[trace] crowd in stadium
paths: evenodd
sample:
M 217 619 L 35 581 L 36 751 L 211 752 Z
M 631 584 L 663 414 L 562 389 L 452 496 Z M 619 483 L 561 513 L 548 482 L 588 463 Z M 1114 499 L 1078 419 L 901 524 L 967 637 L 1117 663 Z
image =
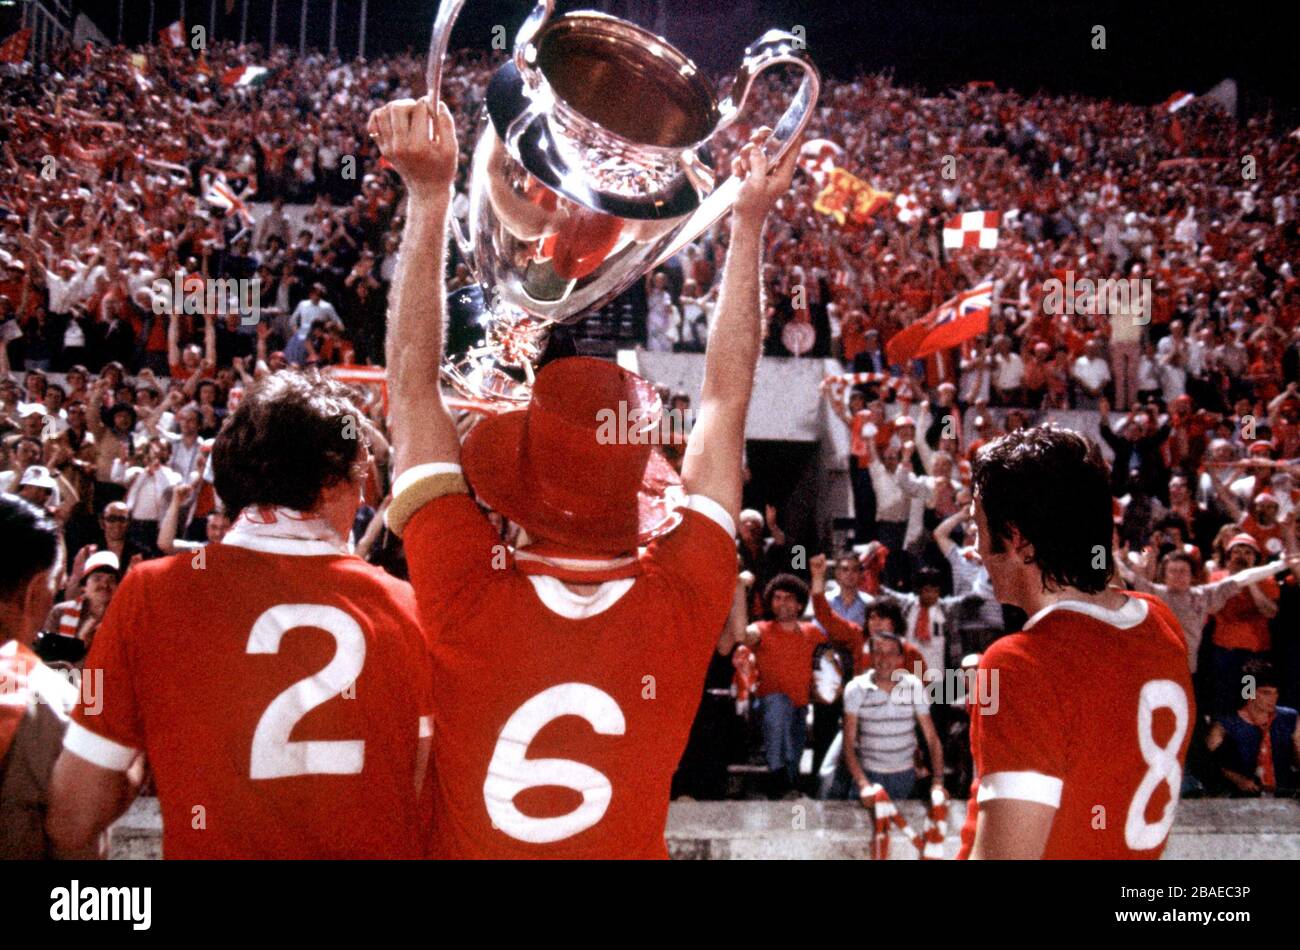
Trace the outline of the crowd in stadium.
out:
M 973 87 L 933 96 L 872 76 L 826 83 L 808 136 L 836 141 L 843 165 L 884 193 L 912 195 L 923 213 L 903 224 L 890 203 L 866 224 L 842 226 L 813 207 L 821 184 L 802 173 L 766 229 L 767 356 L 837 357 L 851 376 L 831 378 L 823 392 L 851 436 L 854 546 L 824 559 L 801 555 L 814 539 L 787 537 L 772 499 L 753 498 L 739 525 L 738 553 L 753 622 L 784 625 L 792 640 L 778 650 L 774 631 L 714 661 L 676 791 L 698 797 L 799 792 L 843 797 L 863 771 L 903 798 L 930 780 L 961 796 L 970 777 L 960 696 L 931 705 L 918 688 L 912 704 L 920 732 L 874 702 L 863 675 L 952 670 L 1026 619 L 999 605 L 971 552 L 969 461 L 980 445 L 1051 410 L 1095 410 L 1113 462 L 1116 573 L 1132 589 L 1158 593 L 1182 623 L 1200 711 L 1183 791 L 1248 795 L 1296 788 L 1300 757 L 1294 709 L 1300 699 L 1300 566 L 1295 525 L 1300 484 L 1300 284 L 1295 275 L 1300 145 L 1268 117 L 1233 120 L 1202 102 L 1179 110 Z M 402 185 L 364 135 L 372 109 L 412 93 L 424 64 L 411 56 L 352 62 L 215 43 L 201 58 L 187 48 L 71 49 L 0 90 L 0 488 L 53 511 L 64 528 L 68 574 L 47 630 L 89 642 L 120 578 L 138 561 L 219 542 L 229 525 L 212 485 L 210 447 L 225 418 L 254 379 L 286 366 L 382 364 L 386 307 L 403 223 Z M 703 351 L 726 248 L 726 229 L 716 227 L 630 294 L 650 350 Z M 885 343 L 953 296 L 991 276 L 995 300 L 987 334 L 923 360 L 891 364 Z M 352 534 L 358 553 L 403 576 L 401 546 L 381 524 L 389 480 L 383 399 L 362 385 L 356 391 L 373 454 L 365 504 Z M 1044 284 L 1067 276 L 1149 281 L 1151 306 L 1141 322 L 1050 310 Z M 443 92 L 457 121 L 463 178 L 492 61 L 460 53 L 448 69 Z M 996 249 L 947 250 L 941 229 L 954 214 L 978 208 L 1003 214 Z M 789 86 L 758 83 L 752 121 L 738 124 L 716 148 L 720 168 L 753 127 L 780 114 Z M 260 320 L 234 289 L 221 306 L 176 307 L 177 299 L 212 280 L 258 281 Z M 227 83 L 245 65 L 269 70 L 260 84 Z M 745 787 L 734 767 L 753 761 L 765 782 Z M 792 322 L 813 327 L 810 344 L 790 349 Z M 453 260 L 452 287 L 470 281 L 465 262 Z M 161 295 L 156 282 L 180 275 L 180 293 Z M 466 212 L 463 182 L 453 212 Z

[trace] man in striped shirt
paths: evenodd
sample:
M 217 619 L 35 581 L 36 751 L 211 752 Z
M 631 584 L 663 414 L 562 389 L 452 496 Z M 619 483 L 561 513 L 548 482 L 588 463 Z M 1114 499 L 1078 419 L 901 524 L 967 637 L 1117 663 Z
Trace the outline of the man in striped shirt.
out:
M 921 680 L 904 668 L 903 642 L 896 631 L 871 634 L 871 668 L 847 684 L 844 693 L 844 750 L 845 760 L 860 796 L 870 784 L 880 784 L 895 802 L 910 797 L 916 780 L 915 759 L 917 745 L 915 725 L 919 724 L 929 749 L 933 787 L 941 788 L 944 773 L 942 744 L 933 723 Z

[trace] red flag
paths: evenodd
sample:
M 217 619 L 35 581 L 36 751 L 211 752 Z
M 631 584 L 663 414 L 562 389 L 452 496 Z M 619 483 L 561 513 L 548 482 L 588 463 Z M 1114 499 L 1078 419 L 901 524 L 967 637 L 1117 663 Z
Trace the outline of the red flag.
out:
M 176 48 L 185 46 L 185 33 L 183 21 L 178 20 L 167 27 L 159 31 L 159 41 L 160 45 L 169 46 Z
M 985 281 L 946 302 L 926 316 L 920 323 L 926 327 L 927 331 L 909 358 L 916 359 L 957 346 L 987 331 L 992 307 L 993 286 L 991 281 Z
M 30 39 L 33 31 L 29 28 L 20 30 L 0 43 L 0 63 L 18 64 L 25 59 Z
M 931 329 L 928 318 L 923 318 L 911 324 L 891 337 L 886 344 L 886 357 L 891 365 L 906 366 L 914 357 L 915 352 Z
M 1001 212 L 972 211 L 959 214 L 946 223 L 943 230 L 943 247 L 950 249 L 973 248 L 982 249 L 994 249 L 998 244 Z

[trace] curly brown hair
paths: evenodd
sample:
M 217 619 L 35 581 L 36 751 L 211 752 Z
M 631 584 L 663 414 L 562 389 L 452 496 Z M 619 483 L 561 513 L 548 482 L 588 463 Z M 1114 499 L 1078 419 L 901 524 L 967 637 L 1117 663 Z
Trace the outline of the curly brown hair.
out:
M 263 378 L 246 392 L 238 408 L 217 437 L 213 449 L 214 486 L 231 519 L 248 506 L 280 506 L 303 512 L 313 510 L 323 489 L 349 478 L 351 468 L 361 452 L 361 415 L 345 386 L 314 371 L 283 370 Z

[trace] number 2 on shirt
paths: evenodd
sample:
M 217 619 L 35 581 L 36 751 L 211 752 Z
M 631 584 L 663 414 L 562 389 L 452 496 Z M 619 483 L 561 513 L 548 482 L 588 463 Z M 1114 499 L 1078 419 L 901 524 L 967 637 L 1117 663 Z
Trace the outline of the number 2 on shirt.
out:
M 335 639 L 336 653 L 320 672 L 298 681 L 278 695 L 262 715 L 253 734 L 250 773 L 252 779 L 271 779 L 313 774 L 360 774 L 364 759 L 364 740 L 327 740 L 289 741 L 293 728 L 308 712 L 346 690 L 358 677 L 365 661 L 366 645 L 364 634 L 356 620 L 335 606 L 311 604 L 283 604 L 268 609 L 259 616 L 251 629 L 247 649 L 248 654 L 276 654 L 287 631 L 304 627 L 323 629 Z

